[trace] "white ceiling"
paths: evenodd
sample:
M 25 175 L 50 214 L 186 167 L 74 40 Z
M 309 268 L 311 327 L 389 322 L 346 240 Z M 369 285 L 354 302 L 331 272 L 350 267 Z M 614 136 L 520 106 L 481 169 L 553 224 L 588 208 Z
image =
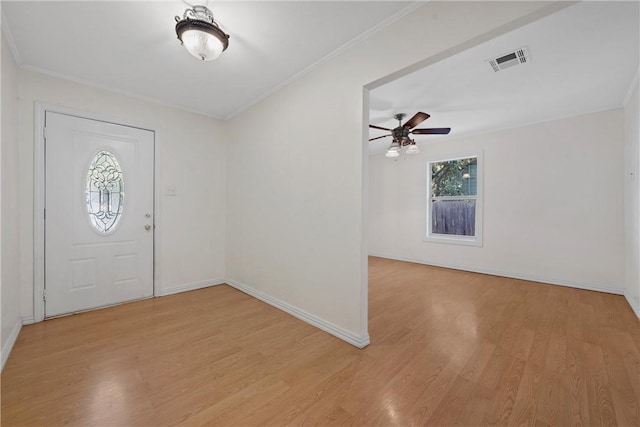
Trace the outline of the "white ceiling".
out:
M 416 135 L 415 139 L 418 146 L 459 136 L 518 126 L 620 107 L 638 69 L 639 47 L 639 2 L 582 2 L 399 79 L 370 91 L 370 120 L 372 124 L 390 128 L 398 126 L 392 115 L 399 112 L 407 113 L 409 118 L 418 110 L 432 115 L 417 128 L 452 127 L 452 132 L 448 136 Z M 486 60 L 526 46 L 530 50 L 531 62 L 494 72 Z M 392 138 L 384 138 L 370 143 L 370 154 L 385 152 Z M 384 131 L 370 129 L 370 138 L 385 135 Z
M 228 118 L 260 100 L 337 49 L 375 27 L 392 21 L 416 6 L 408 2 L 386 1 L 343 1 L 337 2 L 315 1 L 257 1 L 209 2 L 215 18 L 231 37 L 228 50 L 216 61 L 202 62 L 191 56 L 176 39 L 174 15 L 182 16 L 187 6 L 183 1 L 69 1 L 6 1 L 2 0 L 3 24 L 7 24 L 24 67 L 97 86 L 103 87 L 220 118 Z M 191 4 L 206 4 L 208 0 L 189 0 Z

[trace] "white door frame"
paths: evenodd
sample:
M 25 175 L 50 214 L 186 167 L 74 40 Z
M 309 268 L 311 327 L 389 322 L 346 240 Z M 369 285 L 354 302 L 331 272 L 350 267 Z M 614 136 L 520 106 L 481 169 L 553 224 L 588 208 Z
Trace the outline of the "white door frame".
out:
M 51 104 L 35 102 L 34 131 L 34 281 L 33 285 L 34 311 L 34 322 L 44 321 L 45 310 L 44 297 L 45 271 L 45 221 L 44 217 L 45 201 L 45 151 L 44 136 L 45 114 L 48 112 L 68 115 L 76 117 L 147 130 L 154 133 L 154 217 L 153 268 L 153 295 L 156 296 L 161 288 L 158 264 L 156 260 L 157 253 L 156 248 L 160 246 L 162 228 L 160 203 L 161 199 L 160 189 L 159 146 L 159 132 L 154 128 L 131 120 L 111 117 Z

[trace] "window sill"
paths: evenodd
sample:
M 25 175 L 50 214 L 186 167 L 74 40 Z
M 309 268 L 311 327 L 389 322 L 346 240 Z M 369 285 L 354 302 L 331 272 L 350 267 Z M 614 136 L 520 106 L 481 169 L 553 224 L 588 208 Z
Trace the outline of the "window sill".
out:
M 482 237 L 462 237 L 439 235 L 431 235 L 423 239 L 424 242 L 435 243 L 453 244 L 458 245 L 468 246 L 483 247 Z

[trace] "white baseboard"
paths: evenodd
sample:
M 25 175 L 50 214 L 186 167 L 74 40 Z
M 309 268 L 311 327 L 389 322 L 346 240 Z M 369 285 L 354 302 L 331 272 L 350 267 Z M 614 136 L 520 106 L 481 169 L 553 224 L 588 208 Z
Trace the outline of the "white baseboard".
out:
M 183 292 L 199 289 L 212 286 L 220 285 L 225 283 L 225 279 L 214 279 L 210 280 L 180 285 L 166 289 L 162 290 L 154 296 L 158 296 L 157 297 L 170 295 Z
M 369 335 L 359 336 L 327 321 L 285 302 L 232 279 L 227 279 L 226 283 L 234 288 L 243 292 L 291 315 L 342 340 L 359 348 L 363 348 L 370 344 L 370 340 Z
M 562 281 L 534 276 L 517 274 L 516 273 L 485 269 L 480 269 L 470 268 L 448 264 L 432 262 L 425 260 L 415 259 L 378 253 L 369 253 L 369 256 L 377 257 L 407 262 L 422 264 L 436 267 L 440 267 L 471 272 L 499 276 L 516 279 L 543 283 L 586 290 L 595 291 L 619 295 L 624 295 L 624 290 L 605 286 L 600 286 L 588 285 L 580 283 L 574 283 L 566 281 Z
M 635 301 L 631 295 L 625 289 L 624 296 L 631 308 L 638 318 L 640 318 L 640 306 L 637 301 Z
M 7 340 L 1 350 L 1 360 L 0 371 L 3 369 L 18 336 L 22 326 L 22 322 L 18 319 L 17 319 L 13 328 Z
M 155 294 L 154 297 L 160 297 L 203 288 L 218 285 L 225 283 L 224 279 L 215 279 L 211 280 L 180 285 L 163 290 Z M 22 325 L 27 325 L 31 324 L 36 323 L 34 316 L 26 316 L 22 318 Z M 113 305 L 119 305 L 118 303 Z

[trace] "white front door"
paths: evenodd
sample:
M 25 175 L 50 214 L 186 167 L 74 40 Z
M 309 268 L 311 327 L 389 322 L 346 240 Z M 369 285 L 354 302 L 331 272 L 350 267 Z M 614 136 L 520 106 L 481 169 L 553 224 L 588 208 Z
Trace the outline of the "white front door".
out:
M 151 131 L 46 111 L 45 128 L 45 318 L 151 296 L 153 295 L 153 179 L 154 135 Z

